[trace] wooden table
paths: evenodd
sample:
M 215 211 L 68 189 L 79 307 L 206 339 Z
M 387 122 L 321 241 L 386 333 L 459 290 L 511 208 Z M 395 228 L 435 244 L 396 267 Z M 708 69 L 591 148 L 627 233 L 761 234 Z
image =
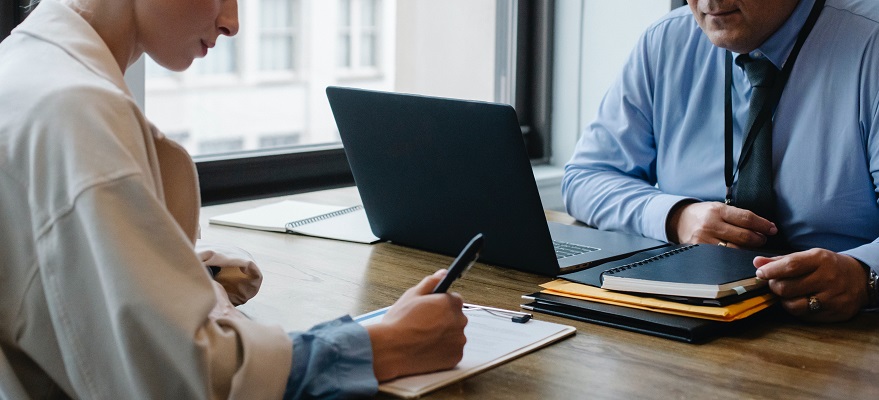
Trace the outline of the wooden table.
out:
M 694 345 L 536 313 L 535 318 L 576 326 L 576 336 L 430 394 L 427 398 L 509 399 L 696 398 L 729 399 L 752 398 L 791 399 L 816 398 L 879 399 L 879 314 L 863 314 L 847 322 L 827 325 L 801 323 L 778 312 L 739 332 Z M 236 245 L 252 253 L 265 276 L 260 294 L 240 308 L 252 318 L 280 325 L 289 330 L 305 330 L 318 323 L 346 314 L 353 316 L 392 304 L 401 293 L 426 275 L 447 266 L 453 258 L 387 243 L 369 245 L 211 225 L 207 223 L 209 217 L 280 200 L 276 198 L 205 207 L 202 216 L 202 237 L 210 241 Z M 453 287 L 467 302 L 515 310 L 522 304 L 521 295 L 539 290 L 538 286 L 551 278 L 478 263 Z M 359 198 L 355 187 L 290 196 L 298 200 L 341 205 L 358 204 Z M 568 215 L 547 212 L 550 220 L 574 222 Z

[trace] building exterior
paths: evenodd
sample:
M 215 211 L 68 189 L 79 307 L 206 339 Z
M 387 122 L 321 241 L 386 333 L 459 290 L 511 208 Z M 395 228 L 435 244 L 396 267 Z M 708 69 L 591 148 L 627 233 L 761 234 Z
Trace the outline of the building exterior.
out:
M 169 72 L 147 59 L 145 84 L 147 116 L 163 131 L 196 155 L 217 154 L 289 146 L 297 146 L 338 142 L 338 135 L 324 91 L 330 85 L 350 86 L 381 90 L 392 90 L 494 101 L 495 0 L 449 0 L 441 2 L 425 0 L 239 0 L 240 31 L 234 38 L 222 37 L 206 58 L 197 60 L 189 70 L 181 73 Z

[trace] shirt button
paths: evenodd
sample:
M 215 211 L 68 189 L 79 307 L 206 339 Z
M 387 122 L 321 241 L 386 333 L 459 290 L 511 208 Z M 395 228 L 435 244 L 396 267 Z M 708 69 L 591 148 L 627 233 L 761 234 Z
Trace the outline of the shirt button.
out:
M 752 54 L 752 58 L 763 58 L 764 56 L 764 54 L 762 52 L 758 51 L 754 51 Z

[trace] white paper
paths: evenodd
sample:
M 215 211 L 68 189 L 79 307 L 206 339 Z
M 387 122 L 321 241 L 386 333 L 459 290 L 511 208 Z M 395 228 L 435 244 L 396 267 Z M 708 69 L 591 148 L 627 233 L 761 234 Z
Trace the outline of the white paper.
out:
M 286 223 L 303 220 L 349 208 L 349 206 L 338 206 L 312 203 L 290 200 L 275 203 L 210 218 L 209 223 L 259 230 L 278 232 L 287 232 Z M 362 208 L 360 210 L 309 223 L 295 228 L 293 232 L 311 236 L 362 243 L 373 243 L 380 240 L 372 234 L 365 212 Z
M 509 316 L 498 316 L 479 309 L 464 310 L 469 320 L 465 330 L 467 339 L 462 360 L 456 367 L 450 370 L 401 378 L 380 384 L 380 391 L 406 398 L 418 397 L 428 392 L 478 373 L 493 366 L 517 357 L 575 333 L 575 327 L 531 319 L 524 324 L 512 322 Z M 379 322 L 387 309 L 383 309 L 355 318 L 362 326 Z

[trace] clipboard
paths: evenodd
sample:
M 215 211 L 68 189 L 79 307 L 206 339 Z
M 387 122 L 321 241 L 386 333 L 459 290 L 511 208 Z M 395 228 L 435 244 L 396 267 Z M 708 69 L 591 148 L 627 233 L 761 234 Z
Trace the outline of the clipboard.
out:
M 531 319 L 523 323 L 513 322 L 508 314 L 502 316 L 502 312 L 517 313 L 488 307 L 476 306 L 465 309 L 465 315 L 469 318 L 465 333 L 467 339 L 462 360 L 457 366 L 449 370 L 399 378 L 379 384 L 379 391 L 403 398 L 416 398 L 435 390 L 459 381 L 556 342 L 575 334 L 576 327 Z M 380 322 L 389 307 L 359 316 L 353 319 L 365 326 Z

